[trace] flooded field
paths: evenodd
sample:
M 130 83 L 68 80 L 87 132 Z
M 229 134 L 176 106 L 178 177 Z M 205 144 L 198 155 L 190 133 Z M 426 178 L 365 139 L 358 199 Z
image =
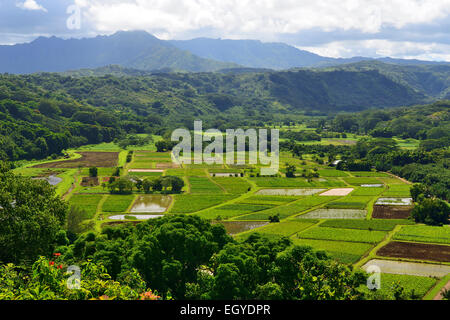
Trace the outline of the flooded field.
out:
M 318 209 L 297 217 L 299 219 L 365 219 L 367 214 L 367 210 L 345 209 Z
M 47 181 L 50 185 L 55 186 L 62 182 L 63 180 L 62 178 L 52 175 L 48 177 L 43 177 L 33 178 L 33 180 L 43 180 Z
M 235 221 L 218 221 L 211 223 L 214 224 L 223 224 L 228 234 L 233 235 L 265 226 L 269 224 L 268 222 L 255 222 Z
M 411 198 L 379 198 L 375 204 L 378 205 L 388 205 L 405 206 L 409 206 L 413 205 L 413 199 Z
M 324 191 L 327 189 L 264 189 L 257 192 L 256 195 L 277 196 L 307 196 L 316 194 Z
M 156 219 L 164 216 L 162 215 L 117 215 L 113 216 L 110 216 L 109 219 L 114 220 L 130 220 L 130 217 L 139 220 L 143 220 Z
M 372 266 L 376 266 L 381 269 L 381 273 L 399 274 L 406 275 L 420 276 L 429 277 L 442 277 L 450 273 L 450 266 L 442 265 L 438 265 L 418 263 L 403 262 L 386 260 L 379 260 L 375 259 L 368 262 L 362 268 L 365 270 Z
M 380 188 L 384 186 L 384 184 L 365 184 L 360 186 L 363 188 Z
M 160 195 L 145 195 L 143 196 L 139 196 L 136 200 L 130 212 L 135 213 L 162 213 L 167 211 L 172 202 L 172 197 L 168 196 Z

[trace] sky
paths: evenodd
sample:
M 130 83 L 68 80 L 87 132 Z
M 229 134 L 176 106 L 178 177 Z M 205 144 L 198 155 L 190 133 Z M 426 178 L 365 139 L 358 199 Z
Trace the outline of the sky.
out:
M 450 0 L 120 0 L 0 0 L 0 44 L 12 44 L 29 42 L 40 36 L 55 36 L 65 38 L 77 38 L 111 34 L 123 30 L 145 30 L 164 40 L 174 39 L 181 40 L 203 37 L 229 39 L 256 39 L 265 42 L 281 42 L 325 56 L 347 58 L 355 56 L 374 57 L 386 57 L 443 61 L 450 61 Z

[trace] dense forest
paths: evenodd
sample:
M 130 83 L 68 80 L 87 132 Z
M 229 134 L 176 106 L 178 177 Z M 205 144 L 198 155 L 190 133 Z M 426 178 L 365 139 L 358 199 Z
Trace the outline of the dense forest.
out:
M 222 129 L 231 127 L 248 126 L 260 127 L 264 125 L 300 119 L 303 114 L 315 115 L 344 111 L 364 110 L 368 108 L 410 105 L 424 101 L 425 96 L 394 82 L 376 71 L 358 72 L 339 71 L 323 72 L 302 70 L 289 72 L 169 74 L 130 76 L 114 76 L 110 75 L 79 77 L 50 74 L 40 74 L 17 76 L 5 74 L 0 76 L 0 158 L 7 160 L 39 159 L 59 153 L 66 148 L 95 143 L 111 141 L 125 133 L 151 133 L 162 134 L 180 126 L 191 128 L 195 119 L 205 120 L 205 126 Z

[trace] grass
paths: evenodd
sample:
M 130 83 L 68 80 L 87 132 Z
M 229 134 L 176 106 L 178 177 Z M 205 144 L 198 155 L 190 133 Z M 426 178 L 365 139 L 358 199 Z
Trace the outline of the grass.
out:
M 89 219 L 93 218 L 95 216 L 99 202 L 103 199 L 103 195 L 85 195 L 75 194 L 70 198 L 69 203 L 76 206 L 85 211 L 86 211 L 87 217 Z
M 353 229 L 369 230 L 370 229 L 380 231 L 392 231 L 396 225 L 409 224 L 413 224 L 413 222 L 408 220 L 345 220 L 342 219 L 338 220 L 328 220 L 321 224 L 320 227 L 334 228 Z
M 314 239 L 303 239 L 293 238 L 294 245 L 298 245 L 309 246 L 317 250 L 321 250 L 325 251 L 329 254 L 331 258 L 343 263 L 353 264 L 354 263 L 361 259 L 361 257 L 373 247 L 372 245 L 365 243 L 346 242 L 340 241 L 312 240 Z
M 380 295 L 385 299 L 394 300 L 393 289 L 394 284 L 397 283 L 404 288 L 406 294 L 410 296 L 413 292 L 415 296 L 416 295 L 415 299 L 421 299 L 436 283 L 437 279 L 429 277 L 425 277 L 406 275 L 401 275 L 381 273 L 381 283 L 380 281 L 381 288 L 376 292 Z M 366 293 L 370 292 L 366 286 L 362 286 L 360 290 Z
M 78 170 L 76 169 L 70 169 L 57 176 L 63 179 L 63 181 L 59 183 L 56 187 L 56 193 L 58 196 L 62 196 L 66 194 L 69 190 L 74 182 L 74 176 L 77 174 Z
M 433 243 L 450 244 L 450 227 L 444 227 L 422 226 L 403 226 L 401 230 L 394 235 L 394 240 L 400 240 L 422 242 Z
M 204 193 L 209 194 L 213 193 L 215 194 L 220 193 L 218 194 L 223 193 L 223 191 L 219 186 L 212 182 L 209 178 L 203 177 L 189 177 L 189 181 L 191 193 Z
M 135 197 L 134 195 L 109 195 L 106 200 L 102 207 L 102 212 L 109 212 L 120 213 L 127 212 L 127 210 L 131 204 Z
M 343 229 L 335 228 L 319 227 L 315 227 L 299 234 L 298 233 L 298 237 L 305 239 L 330 240 L 336 241 L 357 242 L 368 243 L 375 244 L 382 241 L 386 235 L 386 232 L 378 231 L 372 231 L 353 229 Z

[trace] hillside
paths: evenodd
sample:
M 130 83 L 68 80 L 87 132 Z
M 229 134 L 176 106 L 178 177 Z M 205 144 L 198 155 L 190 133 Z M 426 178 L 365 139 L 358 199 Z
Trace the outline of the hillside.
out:
M 349 64 L 324 70 L 364 71 L 375 70 L 400 84 L 410 87 L 417 91 L 437 99 L 450 99 L 450 65 L 444 64 L 416 65 L 398 65 L 390 63 L 385 63 L 377 61 L 364 61 L 359 63 Z
M 194 119 L 202 119 L 211 127 L 232 127 L 258 125 L 264 122 L 291 120 L 305 113 L 333 113 L 341 111 L 357 111 L 373 107 L 378 108 L 417 104 L 426 100 L 424 96 L 389 79 L 376 71 L 316 71 L 306 70 L 283 72 L 245 73 L 193 73 L 145 74 L 141 76 L 124 76 L 141 72 L 112 66 L 105 69 L 116 72 L 120 77 L 111 75 L 76 77 L 47 73 L 20 76 L 14 75 L 0 75 L 0 157 L 9 159 L 40 158 L 56 153 L 68 147 L 111 140 L 130 132 L 164 132 L 182 126 L 192 127 Z

